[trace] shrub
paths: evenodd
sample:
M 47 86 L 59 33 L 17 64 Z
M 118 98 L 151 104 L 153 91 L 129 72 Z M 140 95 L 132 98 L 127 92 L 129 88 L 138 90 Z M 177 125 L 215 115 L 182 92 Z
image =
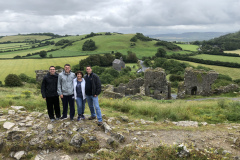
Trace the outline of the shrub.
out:
M 47 52 L 45 51 L 40 51 L 39 56 L 43 58 L 45 58 L 47 56 Z
M 26 74 L 22 73 L 18 76 L 22 82 L 32 83 L 36 83 L 36 79 L 28 76 Z
M 3 85 L 1 80 L 0 83 L 0 87 L 4 86 Z
M 9 74 L 5 79 L 5 85 L 10 87 L 21 86 L 22 86 L 22 83 L 20 78 L 15 74 Z
M 97 48 L 94 41 L 91 39 L 86 41 L 85 41 L 82 47 L 82 50 L 85 51 L 92 51 L 96 49 L 97 49 Z
M 171 82 L 178 81 L 183 81 L 184 79 L 184 77 L 180 75 L 173 74 L 171 75 L 170 75 L 169 79 Z

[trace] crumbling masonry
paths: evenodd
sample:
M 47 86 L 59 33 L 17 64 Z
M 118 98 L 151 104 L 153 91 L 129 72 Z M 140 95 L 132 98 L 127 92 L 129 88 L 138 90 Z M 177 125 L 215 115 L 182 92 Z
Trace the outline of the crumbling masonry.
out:
M 41 82 L 42 81 L 44 76 L 50 71 L 48 70 L 35 70 L 36 76 L 36 80 L 37 82 Z M 58 74 L 62 72 L 62 69 L 58 69 L 60 70 L 56 70 L 56 74 L 57 72 Z
M 121 84 L 117 87 L 113 87 L 112 85 L 108 85 L 103 93 L 105 96 L 113 98 L 120 98 L 131 95 L 144 95 L 152 97 L 156 99 L 171 99 L 171 89 L 170 84 L 166 79 L 166 75 L 164 69 L 158 68 L 154 69 L 148 69 L 145 71 L 144 78 L 138 78 L 134 80 L 130 80 L 128 84 Z
M 212 70 L 207 72 L 203 70 L 195 70 L 191 67 L 185 69 L 184 82 L 185 83 L 180 84 L 178 89 L 178 93 L 177 97 L 180 98 L 184 98 L 186 94 L 187 95 L 200 95 L 207 96 L 212 94 L 211 86 L 217 78 L 218 77 L 218 73 Z

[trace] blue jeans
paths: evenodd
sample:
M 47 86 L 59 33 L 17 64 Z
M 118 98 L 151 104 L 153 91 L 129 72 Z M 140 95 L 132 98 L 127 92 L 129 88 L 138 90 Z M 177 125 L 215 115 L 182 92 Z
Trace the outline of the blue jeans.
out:
M 98 95 L 97 97 L 91 96 L 86 95 L 86 97 L 90 111 L 91 111 L 91 115 L 92 117 L 96 117 L 96 114 L 98 114 L 97 115 L 98 121 L 101 122 L 102 122 L 102 118 L 101 111 L 98 100 Z M 95 110 L 97 111 L 96 112 L 97 113 L 95 114 Z M 94 106 L 95 108 L 94 110 Z
M 83 100 L 83 98 L 77 97 L 76 102 L 77 103 L 78 115 L 83 115 L 84 113 L 85 107 L 86 99 Z
M 61 115 L 65 118 L 67 118 L 68 108 L 68 103 L 70 107 L 70 119 L 74 119 L 73 118 L 75 114 L 74 100 L 74 96 L 72 95 L 63 95 L 62 101 L 63 105 L 63 115 Z

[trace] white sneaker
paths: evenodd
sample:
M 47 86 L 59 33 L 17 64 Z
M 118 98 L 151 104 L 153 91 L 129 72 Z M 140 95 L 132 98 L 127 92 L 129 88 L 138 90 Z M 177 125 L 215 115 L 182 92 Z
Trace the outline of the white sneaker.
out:
M 51 119 L 51 122 L 54 122 L 55 120 L 56 119 Z

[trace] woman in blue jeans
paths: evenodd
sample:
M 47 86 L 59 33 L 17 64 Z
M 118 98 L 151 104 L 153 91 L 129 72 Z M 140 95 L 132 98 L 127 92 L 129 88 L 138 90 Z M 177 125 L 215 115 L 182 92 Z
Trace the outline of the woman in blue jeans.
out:
M 77 105 L 78 112 L 78 116 L 77 121 L 83 120 L 85 119 L 84 114 L 86 100 L 85 89 L 85 81 L 83 77 L 83 73 L 81 71 L 77 71 L 75 74 L 77 78 L 76 77 L 73 81 L 74 89 L 74 97 L 76 101 Z

